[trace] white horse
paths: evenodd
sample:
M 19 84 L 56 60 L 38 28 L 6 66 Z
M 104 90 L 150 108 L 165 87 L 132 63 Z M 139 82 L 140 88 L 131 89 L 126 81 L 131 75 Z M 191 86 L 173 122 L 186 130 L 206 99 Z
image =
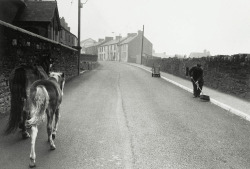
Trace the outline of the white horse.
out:
M 64 73 L 51 72 L 48 79 L 44 79 L 35 81 L 30 87 L 30 93 L 28 99 L 27 98 L 28 103 L 26 107 L 28 113 L 30 111 L 31 119 L 27 121 L 27 125 L 31 127 L 31 142 L 30 163 L 29 165 L 31 169 L 36 166 L 35 162 L 36 158 L 35 148 L 35 144 L 38 131 L 38 126 L 45 118 L 45 111 L 47 115 L 47 125 L 48 141 L 50 144 L 50 149 L 55 151 L 56 147 L 54 141 L 58 127 L 59 119 L 60 115 L 59 112 L 59 108 L 62 101 L 63 91 L 64 86 L 65 82 L 65 78 Z M 54 114 L 55 116 L 55 121 L 53 129 L 52 125 Z

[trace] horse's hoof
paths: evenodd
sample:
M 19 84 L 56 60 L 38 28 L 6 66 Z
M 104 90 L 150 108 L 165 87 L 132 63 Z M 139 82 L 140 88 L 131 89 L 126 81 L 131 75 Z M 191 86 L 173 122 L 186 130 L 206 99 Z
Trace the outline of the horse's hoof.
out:
M 52 134 L 52 139 L 54 140 L 56 136 L 56 134 Z
M 56 148 L 56 146 L 54 145 L 50 145 L 50 150 L 55 150 Z
M 36 167 L 35 160 L 31 158 L 30 157 L 30 162 L 29 167 L 32 168 Z
M 31 165 L 33 164 L 29 164 L 29 167 L 32 168 L 36 167 L 36 165 L 35 164 Z
M 22 138 L 25 139 L 30 138 L 30 134 L 26 131 L 22 133 Z

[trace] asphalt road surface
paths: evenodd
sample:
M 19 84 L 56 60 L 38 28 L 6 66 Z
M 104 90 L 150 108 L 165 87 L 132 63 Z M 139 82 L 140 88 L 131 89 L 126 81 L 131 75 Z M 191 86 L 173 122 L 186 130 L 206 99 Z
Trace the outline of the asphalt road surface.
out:
M 61 109 L 61 117 L 57 136 L 55 142 L 57 149 L 53 151 L 49 151 L 49 145 L 47 141 L 46 123 L 40 125 L 36 144 L 37 164 L 37 169 L 242 169 L 250 169 L 250 123 L 208 102 L 203 102 L 199 99 L 193 98 L 191 94 L 159 78 L 151 77 L 151 74 L 141 69 L 120 62 L 100 62 L 100 66 L 73 79 L 66 84 Z M 22 140 L 20 132 L 14 134 L 0 137 L 0 169 L 28 169 L 30 146 L 30 139 Z M 0 128 L 2 133 L 8 117 L 0 119 Z

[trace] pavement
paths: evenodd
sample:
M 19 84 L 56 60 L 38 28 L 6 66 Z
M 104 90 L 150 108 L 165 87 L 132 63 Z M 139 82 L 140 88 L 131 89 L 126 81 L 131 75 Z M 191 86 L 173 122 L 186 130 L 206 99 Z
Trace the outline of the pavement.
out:
M 210 102 L 220 107 L 225 110 L 230 112 L 245 119 L 250 122 L 250 102 L 231 95 L 223 93 L 219 91 L 203 86 L 203 90 L 202 90 L 204 95 L 208 95 L 210 98 Z M 193 93 L 193 88 L 192 84 L 190 80 L 185 79 L 163 72 L 161 72 L 161 78 L 185 90 L 191 93 Z M 143 69 L 151 73 L 152 72 L 150 67 L 145 67 L 147 66 L 137 64 L 129 63 L 129 65 L 135 66 L 139 68 Z

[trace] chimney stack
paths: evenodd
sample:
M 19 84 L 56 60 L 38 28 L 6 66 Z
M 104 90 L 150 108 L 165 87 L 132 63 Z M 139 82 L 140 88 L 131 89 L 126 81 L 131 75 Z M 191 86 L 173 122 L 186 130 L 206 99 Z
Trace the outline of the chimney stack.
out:
M 121 40 L 122 36 L 116 36 L 116 40 Z
M 108 41 L 113 40 L 113 37 L 105 37 L 105 41 Z
M 138 35 L 142 35 L 143 32 L 140 30 L 138 30 Z
M 129 37 L 136 36 L 138 34 L 136 33 L 128 33 L 127 36 Z
M 98 39 L 98 42 L 100 42 L 104 41 L 104 39 Z

